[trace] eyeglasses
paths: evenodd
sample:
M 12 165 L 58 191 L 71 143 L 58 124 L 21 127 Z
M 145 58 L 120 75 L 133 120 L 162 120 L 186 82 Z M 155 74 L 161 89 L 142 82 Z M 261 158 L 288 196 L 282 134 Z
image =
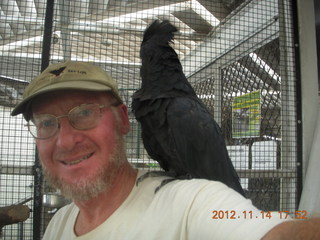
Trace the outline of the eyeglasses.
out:
M 27 124 L 29 132 L 31 133 L 34 138 L 39 139 L 46 139 L 50 138 L 56 134 L 60 128 L 60 124 L 59 119 L 64 117 L 68 117 L 69 122 L 74 129 L 81 130 L 87 130 L 96 127 L 101 117 L 101 109 L 117 105 L 113 103 L 109 105 L 91 104 L 83 104 L 72 109 L 71 109 L 67 115 L 56 116 L 49 114 L 37 114 L 33 115 L 32 119 Z

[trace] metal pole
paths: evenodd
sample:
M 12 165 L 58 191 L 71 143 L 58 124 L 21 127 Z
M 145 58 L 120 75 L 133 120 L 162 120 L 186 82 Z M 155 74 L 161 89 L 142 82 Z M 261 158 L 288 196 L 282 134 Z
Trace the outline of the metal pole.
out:
M 34 199 L 33 222 L 33 240 L 41 240 L 42 212 L 42 194 L 43 176 L 40 163 L 37 152 L 36 150 L 34 170 L 33 172 L 34 174 Z M 47 0 L 44 28 L 43 41 L 42 52 L 41 73 L 49 65 L 50 57 L 51 41 L 53 25 L 53 18 L 54 0 Z
M 42 55 L 41 72 L 49 65 L 50 55 L 51 43 L 53 24 L 53 14 L 54 4 L 54 0 L 47 0 L 45 20 L 44 27 L 43 42 L 42 51 Z

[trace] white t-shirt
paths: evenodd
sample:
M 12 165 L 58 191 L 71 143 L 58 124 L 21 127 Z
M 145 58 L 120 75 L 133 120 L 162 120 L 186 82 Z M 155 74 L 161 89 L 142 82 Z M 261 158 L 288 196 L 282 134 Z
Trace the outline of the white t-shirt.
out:
M 134 187 L 125 201 L 109 218 L 98 227 L 84 235 L 77 237 L 74 232 L 74 226 L 79 210 L 73 203 L 60 209 L 54 216 L 47 228 L 43 240 L 100 240 L 104 239 L 113 240 L 180 240 L 199 240 L 203 239 L 232 240 L 238 239 L 242 240 L 261 239 L 272 227 L 286 220 L 277 212 L 263 212 L 254 207 L 250 201 L 220 182 L 196 179 L 190 180 L 177 180 L 167 184 L 155 194 L 155 189 L 165 177 L 149 177 L 142 181 L 139 185 Z M 145 172 L 139 171 L 138 177 Z

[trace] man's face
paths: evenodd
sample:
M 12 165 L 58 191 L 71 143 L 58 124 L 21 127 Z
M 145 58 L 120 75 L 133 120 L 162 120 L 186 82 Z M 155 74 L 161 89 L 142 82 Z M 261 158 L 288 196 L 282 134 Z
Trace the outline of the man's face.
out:
M 96 127 L 88 130 L 78 130 L 72 127 L 69 122 L 67 117 L 59 118 L 60 129 L 54 136 L 48 139 L 40 140 L 36 140 L 37 147 L 40 159 L 46 176 L 53 185 L 61 190 L 63 194 L 76 200 L 86 200 L 96 196 L 107 188 L 111 183 L 114 176 L 118 171 L 126 160 L 123 139 L 123 135 L 127 133 L 129 129 L 129 124 L 126 107 L 123 104 L 113 108 L 101 108 L 101 118 Z M 104 105 L 108 105 L 114 100 L 105 93 L 78 91 L 59 91 L 59 92 L 47 94 L 36 99 L 33 104 L 32 109 L 33 114 L 51 114 L 57 116 L 66 115 L 73 108 L 82 104 L 95 103 Z

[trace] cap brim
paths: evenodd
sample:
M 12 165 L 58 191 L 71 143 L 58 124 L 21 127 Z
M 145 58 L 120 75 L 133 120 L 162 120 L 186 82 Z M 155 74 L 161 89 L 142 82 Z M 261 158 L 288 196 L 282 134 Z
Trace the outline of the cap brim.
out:
M 50 92 L 61 90 L 76 90 L 97 91 L 112 91 L 112 88 L 105 85 L 97 82 L 79 81 L 73 81 L 71 86 L 70 87 L 70 82 L 62 82 L 42 88 L 40 91 L 36 92 L 30 96 L 26 98 L 21 102 L 12 110 L 11 115 L 15 116 L 21 113 L 25 113 L 26 108 L 31 101 L 31 100 L 40 95 Z M 115 97 L 121 102 L 123 101 L 117 96 L 117 93 L 114 93 Z

